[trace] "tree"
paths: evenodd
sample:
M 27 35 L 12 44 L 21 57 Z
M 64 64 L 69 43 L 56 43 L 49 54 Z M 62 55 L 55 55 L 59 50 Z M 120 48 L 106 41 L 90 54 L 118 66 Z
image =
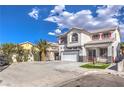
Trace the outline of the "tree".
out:
M 3 43 L 5 44 L 1 44 L 1 48 L 2 50 L 4 55 L 7 56 L 8 61 L 11 62 L 12 62 L 12 56 L 15 51 L 15 46 L 16 48 L 15 44 L 11 43 Z
M 124 48 L 124 42 L 121 42 L 120 47 L 123 48 Z
M 23 60 L 24 54 L 25 56 L 25 51 L 22 46 L 18 45 L 17 44 L 15 48 L 15 52 L 17 55 L 17 60 L 18 62 L 22 62 Z
M 36 44 L 36 46 L 40 51 L 40 60 L 45 61 L 46 61 L 46 55 L 47 47 L 48 49 L 51 45 L 45 40 L 40 39 Z
M 124 42 L 121 42 L 120 45 L 120 52 L 123 56 L 124 54 Z
M 33 54 L 34 60 L 35 61 L 40 61 L 40 57 L 39 52 L 40 52 L 38 48 L 35 46 L 34 45 L 31 49 L 31 53 Z

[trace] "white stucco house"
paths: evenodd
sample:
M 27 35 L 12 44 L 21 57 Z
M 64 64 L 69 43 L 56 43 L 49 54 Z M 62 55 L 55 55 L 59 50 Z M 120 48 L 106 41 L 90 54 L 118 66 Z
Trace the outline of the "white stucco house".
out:
M 94 31 L 87 31 L 84 29 L 76 28 L 72 28 L 67 32 L 58 36 L 59 42 L 59 56 L 62 62 L 63 61 L 73 61 L 86 62 L 94 60 L 101 62 L 114 62 L 117 57 L 119 56 L 120 52 L 120 45 L 121 39 L 119 27 L 114 27 L 112 28 L 102 29 Z

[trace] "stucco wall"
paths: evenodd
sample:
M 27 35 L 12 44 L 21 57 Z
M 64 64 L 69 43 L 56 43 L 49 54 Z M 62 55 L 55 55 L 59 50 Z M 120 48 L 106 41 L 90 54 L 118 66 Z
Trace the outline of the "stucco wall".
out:
M 117 63 L 116 62 L 117 70 L 118 71 L 124 71 L 124 60 L 121 61 Z
M 75 29 L 73 30 L 67 34 L 67 45 L 68 47 L 81 46 L 90 41 L 91 41 L 91 37 L 89 35 L 82 33 L 84 32 L 79 32 L 79 31 Z M 77 33 L 78 35 L 78 42 L 77 43 L 73 43 L 71 42 L 72 40 L 72 35 L 73 33 Z
M 112 56 L 112 46 L 111 43 L 108 47 L 108 56 Z
M 82 33 L 80 34 L 81 36 L 80 40 L 81 38 L 81 45 L 83 45 L 88 42 L 91 41 L 91 37 L 89 35 Z
M 48 52 L 47 53 L 47 60 L 52 61 L 50 60 L 55 60 L 55 57 L 54 52 L 50 51 Z
M 113 39 L 114 37 L 114 42 L 112 43 L 113 49 L 113 56 L 115 59 L 118 55 L 120 50 L 120 44 L 121 40 L 120 39 L 120 35 L 118 30 L 114 31 L 112 34 Z

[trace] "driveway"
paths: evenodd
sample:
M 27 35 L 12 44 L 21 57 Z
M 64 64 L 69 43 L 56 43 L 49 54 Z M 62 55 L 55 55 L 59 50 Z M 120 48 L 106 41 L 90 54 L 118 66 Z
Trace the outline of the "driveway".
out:
M 9 65 L 4 65 L 6 66 L 0 66 L 0 72 L 7 68 Z
M 24 62 L 22 63 L 15 63 L 11 65 L 6 69 L 1 72 L 0 73 L 0 86 L 20 86 L 25 87 L 30 86 L 30 87 L 34 86 L 35 87 L 39 86 L 43 87 L 56 86 L 93 86 L 124 86 L 124 78 L 116 75 L 118 74 L 113 75 L 109 74 L 112 72 L 110 70 L 110 72 L 106 70 L 95 70 L 90 69 L 90 70 L 78 67 L 83 63 L 77 62 L 47 62 L 43 63 L 39 62 L 30 62 L 28 63 Z M 124 73 L 123 74 L 124 76 Z
M 74 81 L 68 82 L 67 82 L 64 84 L 59 85 L 62 87 L 124 87 L 124 78 L 122 78 L 118 76 L 110 74 L 103 74 L 105 73 L 101 74 L 97 74 L 93 73 L 95 74 L 89 74 L 78 78 L 73 80 Z
M 78 76 L 79 75 L 80 75 L 79 73 L 67 71 L 62 71 L 59 67 L 67 65 L 72 64 L 76 66 L 76 65 L 80 65 L 82 63 L 70 62 L 46 62 L 48 63 L 34 62 L 28 63 L 24 62 L 26 63 L 15 63 L 11 65 L 6 69 L 1 72 L 0 73 L 0 86 L 54 86 L 59 83 L 64 81 L 69 80 Z

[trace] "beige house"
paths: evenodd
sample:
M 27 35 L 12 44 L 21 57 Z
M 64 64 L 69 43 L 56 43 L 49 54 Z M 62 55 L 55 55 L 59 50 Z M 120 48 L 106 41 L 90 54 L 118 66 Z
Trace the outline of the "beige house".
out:
M 57 43 L 49 42 L 50 46 L 51 45 L 47 50 L 47 59 L 48 61 L 57 60 L 59 59 L 59 45 Z
M 34 46 L 33 45 L 32 43 L 27 41 L 27 42 L 20 43 L 19 45 L 23 47 L 23 49 L 30 50 L 32 50 L 30 49 Z
M 28 60 L 29 61 L 34 61 L 34 57 L 32 51 L 32 49 L 34 46 L 32 43 L 27 41 L 27 42 L 20 43 L 19 45 L 23 47 L 23 49 L 28 50 L 29 51 Z M 34 48 L 37 50 L 38 50 L 36 47 Z

